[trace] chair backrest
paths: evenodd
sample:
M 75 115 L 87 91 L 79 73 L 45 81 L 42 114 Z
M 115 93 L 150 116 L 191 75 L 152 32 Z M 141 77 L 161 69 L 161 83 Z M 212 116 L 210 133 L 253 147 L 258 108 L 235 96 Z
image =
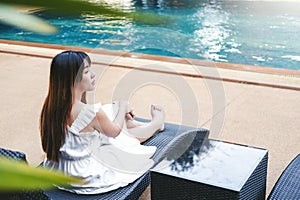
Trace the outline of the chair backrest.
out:
M 180 134 L 175 137 L 160 151 L 153 158 L 153 159 L 157 165 L 160 162 L 164 159 L 171 160 L 175 160 L 181 156 L 190 146 L 197 136 L 201 137 L 202 140 L 208 137 L 208 130 L 204 129 L 193 129 L 191 130 L 185 131 L 184 133 Z

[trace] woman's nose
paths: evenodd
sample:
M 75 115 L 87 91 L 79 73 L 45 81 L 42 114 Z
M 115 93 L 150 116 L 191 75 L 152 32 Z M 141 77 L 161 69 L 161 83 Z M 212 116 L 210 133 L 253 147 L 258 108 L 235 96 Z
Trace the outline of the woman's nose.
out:
M 91 78 L 94 78 L 96 75 L 92 70 L 91 74 Z

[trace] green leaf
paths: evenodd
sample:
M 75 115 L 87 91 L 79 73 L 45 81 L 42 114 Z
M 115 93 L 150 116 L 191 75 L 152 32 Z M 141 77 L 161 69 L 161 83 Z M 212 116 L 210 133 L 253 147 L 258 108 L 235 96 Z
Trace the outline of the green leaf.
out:
M 77 183 L 81 184 L 85 182 L 80 179 L 73 177 L 67 176 L 59 172 L 52 171 L 42 168 L 35 168 L 31 167 L 24 162 L 16 161 L 9 160 L 4 158 L 0 158 L 0 191 L 14 191 L 23 189 L 27 189 L 31 190 L 43 188 L 43 189 L 52 188 L 54 183 L 56 185 L 67 186 L 71 183 Z
M 116 17 L 125 17 L 130 18 L 137 22 L 140 22 L 148 24 L 154 24 L 158 25 L 165 24 L 169 23 L 171 19 L 166 16 L 162 16 L 155 14 L 147 12 L 126 12 L 119 9 L 113 7 L 105 3 L 96 3 L 90 2 L 86 0 L 0 0 L 0 2 L 10 4 L 14 4 L 27 6 L 34 7 L 40 7 L 48 9 L 52 9 L 56 11 L 64 14 L 69 13 L 77 13 L 90 12 L 94 14 L 99 14 L 111 16 Z
M 57 32 L 57 28 L 47 23 L 41 19 L 37 17 L 30 15 L 18 12 L 17 10 L 9 6 L 2 4 L 0 4 L 0 21 L 7 24 L 31 31 L 37 32 L 43 34 L 52 34 L 56 32 Z

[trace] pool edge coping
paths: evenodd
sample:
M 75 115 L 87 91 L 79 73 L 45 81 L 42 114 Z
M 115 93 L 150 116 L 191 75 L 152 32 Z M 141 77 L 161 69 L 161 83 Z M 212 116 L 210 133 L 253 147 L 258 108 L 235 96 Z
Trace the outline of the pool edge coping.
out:
M 13 45 L 18 45 L 30 47 L 42 48 L 46 48 L 56 50 L 68 50 L 70 49 L 75 50 L 84 51 L 88 53 L 99 54 L 111 56 L 118 56 L 131 58 L 136 59 L 142 59 L 173 63 L 194 65 L 198 66 L 207 67 L 214 67 L 226 70 L 231 70 L 245 72 L 250 72 L 264 74 L 274 75 L 295 77 L 296 78 L 300 78 L 300 71 L 295 70 L 283 69 L 267 67 L 238 64 L 228 63 L 214 62 L 194 59 L 173 57 L 165 56 L 161 56 L 129 52 L 113 50 L 109 50 L 97 48 L 87 48 L 83 47 L 69 46 L 53 44 L 49 44 L 33 42 L 29 42 L 14 40 L 8 40 L 0 39 L 0 43 L 4 44 Z M 142 70 L 156 72 L 160 73 L 175 74 L 179 74 L 185 76 L 210 79 L 245 84 L 249 84 L 253 85 L 270 87 L 283 89 L 287 89 L 300 91 L 300 86 L 294 86 L 281 84 L 271 83 L 266 83 L 262 81 L 252 81 L 234 78 L 203 76 L 203 75 L 178 72 L 165 71 L 153 69 L 140 69 Z M 29 56 L 34 56 L 46 58 L 50 58 L 53 56 L 38 55 L 35 53 L 29 53 L 10 51 L 0 50 L 0 53 L 8 53 Z M 132 69 L 132 66 L 111 64 L 112 67 L 127 68 Z M 98 64 L 102 64 L 104 63 L 99 63 L 95 62 Z
M 72 46 L 53 44 L 49 44 L 34 42 L 29 42 L 14 40 L 10 40 L 0 39 L 0 43 L 19 45 L 35 47 L 66 50 L 73 49 L 89 52 L 93 51 L 93 53 L 96 53 L 108 55 L 119 55 L 125 57 L 142 58 L 140 59 L 156 60 L 161 61 L 178 63 L 187 64 L 192 64 L 210 67 L 213 62 L 213 67 L 215 67 L 227 69 L 231 69 L 241 71 L 246 71 L 259 73 L 276 74 L 282 75 L 283 73 L 291 75 L 300 76 L 300 71 L 294 70 L 289 69 L 275 68 L 264 66 L 258 66 L 252 65 L 240 64 L 221 62 L 216 62 L 208 61 L 197 59 L 186 58 L 155 55 L 138 53 L 122 51 L 114 50 L 110 50 L 98 48 L 92 48 Z M 188 60 L 189 62 L 185 61 Z

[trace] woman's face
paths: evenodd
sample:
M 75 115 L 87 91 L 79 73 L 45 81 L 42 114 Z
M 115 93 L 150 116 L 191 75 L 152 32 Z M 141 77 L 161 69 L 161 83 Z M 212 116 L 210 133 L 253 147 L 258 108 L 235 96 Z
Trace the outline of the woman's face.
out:
M 82 77 L 81 81 L 76 84 L 80 90 L 85 91 L 91 91 L 95 89 L 95 74 L 91 69 L 91 68 L 89 64 L 85 59 L 84 62 L 84 67 L 82 73 Z

